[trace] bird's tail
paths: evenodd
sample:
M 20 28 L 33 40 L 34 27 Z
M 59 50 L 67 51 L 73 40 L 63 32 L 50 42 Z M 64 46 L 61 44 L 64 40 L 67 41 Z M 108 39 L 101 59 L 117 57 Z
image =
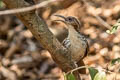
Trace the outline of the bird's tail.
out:
M 79 60 L 81 61 L 78 61 L 77 66 L 78 64 L 78 68 L 79 67 L 85 66 L 85 64 L 83 60 Z M 78 72 L 81 74 L 86 74 L 86 68 L 81 68 L 83 69 L 79 69 Z

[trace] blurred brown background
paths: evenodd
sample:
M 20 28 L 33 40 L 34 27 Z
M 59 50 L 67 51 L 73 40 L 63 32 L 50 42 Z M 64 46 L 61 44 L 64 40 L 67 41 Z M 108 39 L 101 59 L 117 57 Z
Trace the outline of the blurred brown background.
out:
M 53 15 L 58 14 L 66 16 L 74 16 L 78 18 L 81 22 L 82 26 L 80 30 L 87 38 L 89 42 L 90 48 L 89 55 L 85 59 L 85 64 L 91 66 L 101 68 L 107 68 L 109 63 L 112 59 L 120 57 L 120 34 L 118 30 L 118 32 L 114 34 L 109 35 L 111 34 L 106 33 L 107 28 L 102 25 L 95 17 L 94 14 L 98 15 L 110 25 L 114 25 L 116 22 L 120 17 L 120 0 L 91 0 L 87 1 L 93 6 L 88 6 L 84 3 L 82 1 L 74 0 L 62 0 L 58 2 L 51 3 L 47 6 L 39 9 L 39 15 L 45 20 L 49 27 L 49 28 L 59 40 L 61 42 L 67 35 L 67 28 L 64 24 L 53 22 L 53 20 L 58 19 Z M 61 71 L 54 62 L 51 58 L 50 54 L 43 48 L 40 44 L 32 35 L 21 22 L 20 20 L 13 15 L 3 15 L 5 16 L 0 16 L 0 80 L 63 80 L 63 75 Z M 110 69 L 113 71 L 118 73 L 116 79 L 116 80 L 120 80 L 119 72 L 119 68 L 118 65 Z M 90 80 L 89 74 L 88 70 L 86 75 L 82 75 L 83 80 Z M 108 74 L 107 77 L 108 80 L 113 80 L 114 78 L 114 74 Z M 4 4 L 0 1 L 0 6 L 1 6 L 0 10 L 5 10 L 7 9 Z M 38 3 L 43 1 L 45 0 L 35 0 L 37 4 Z

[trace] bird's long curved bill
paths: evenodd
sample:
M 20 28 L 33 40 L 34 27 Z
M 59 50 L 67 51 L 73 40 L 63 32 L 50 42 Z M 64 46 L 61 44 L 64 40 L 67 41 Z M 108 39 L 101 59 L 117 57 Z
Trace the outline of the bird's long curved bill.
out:
M 60 15 L 53 15 L 64 19 L 64 20 L 53 20 L 56 21 L 60 21 L 66 24 L 65 19 L 66 21 L 66 18 L 64 16 Z
M 55 21 L 60 21 L 66 24 L 67 23 L 63 20 L 52 20 Z
M 63 18 L 65 21 L 66 19 L 64 16 L 60 15 L 53 15 L 61 18 Z

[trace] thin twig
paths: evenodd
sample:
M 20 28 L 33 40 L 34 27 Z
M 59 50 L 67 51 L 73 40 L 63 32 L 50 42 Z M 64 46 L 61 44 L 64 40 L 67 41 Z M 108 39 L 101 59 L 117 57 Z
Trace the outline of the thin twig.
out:
M 102 25 L 108 29 L 111 29 L 111 26 L 99 16 L 95 13 L 93 15 Z M 84 0 L 82 0 L 86 5 L 88 7 L 93 7 L 88 1 Z
M 17 13 L 25 12 L 37 9 L 43 7 L 44 7 L 50 3 L 53 2 L 57 1 L 55 0 L 49 0 L 42 2 L 38 4 L 37 4 L 27 7 L 20 8 L 8 10 L 2 11 L 0 11 L 0 15 L 14 14 Z
M 65 74 L 73 73 L 75 71 L 80 70 L 78 69 L 88 68 L 88 66 L 80 66 L 82 67 L 78 67 L 74 69 L 73 69 L 70 71 Z
M 76 71 L 80 69 L 87 68 L 87 69 L 91 67 L 88 66 L 80 66 L 82 67 L 78 67 L 74 69 L 73 69 L 65 74 L 74 73 L 72 72 Z M 102 68 L 101 70 L 103 70 L 105 72 L 112 73 L 116 73 L 114 72 L 110 72 L 112 71 L 108 70 Z M 95 67 L 93 67 L 96 69 L 99 69 Z

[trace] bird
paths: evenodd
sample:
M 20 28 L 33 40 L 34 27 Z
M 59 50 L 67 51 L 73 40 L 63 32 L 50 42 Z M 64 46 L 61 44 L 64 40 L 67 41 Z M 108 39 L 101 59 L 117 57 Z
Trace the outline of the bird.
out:
M 87 56 L 89 48 L 88 42 L 84 35 L 80 32 L 81 23 L 80 22 L 78 19 L 72 16 L 67 16 L 67 17 L 60 15 L 53 15 L 61 18 L 64 20 L 54 20 L 56 21 L 60 21 L 64 23 L 68 28 L 68 36 L 63 40 L 62 45 L 67 49 L 70 51 L 70 55 L 72 60 L 76 63 L 78 67 L 83 66 L 85 66 L 83 59 L 84 58 Z M 81 73 L 84 74 L 86 73 L 86 70 L 84 69 L 82 69 L 78 71 Z

